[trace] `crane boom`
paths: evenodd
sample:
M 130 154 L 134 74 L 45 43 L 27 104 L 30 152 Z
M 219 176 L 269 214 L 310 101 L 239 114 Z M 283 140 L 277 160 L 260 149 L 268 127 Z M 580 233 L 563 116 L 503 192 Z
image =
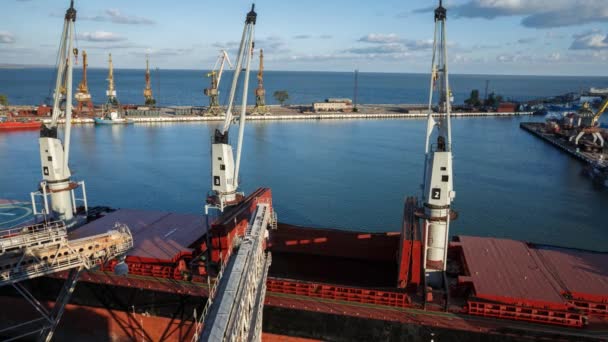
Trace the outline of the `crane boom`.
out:
M 453 180 L 451 138 L 451 111 L 448 69 L 446 26 L 447 11 L 439 0 L 439 5 L 435 10 L 435 27 L 429 98 L 425 152 L 425 165 L 423 189 L 425 246 L 424 251 L 424 261 L 425 281 L 428 287 L 435 289 L 447 288 L 444 274 L 446 266 L 450 222 L 453 216 L 451 204 L 455 196 L 453 189 Z M 435 82 L 439 82 L 438 93 L 438 109 L 440 117 L 437 124 L 433 118 L 433 93 L 437 88 Z M 438 126 L 436 143 L 431 144 L 431 139 L 435 126 Z
M 145 87 L 143 92 L 145 103 L 145 105 L 150 106 L 154 106 L 156 102 L 155 102 L 152 91 L 151 83 L 151 79 L 149 65 L 149 57 L 150 56 L 146 55 L 146 61 L 145 82 Z
M 601 116 L 605 111 L 608 107 L 608 97 L 606 97 L 600 106 L 598 110 L 594 116 L 592 120 L 592 126 L 595 126 L 599 120 Z
M 88 94 L 89 92 L 88 88 L 87 75 L 87 66 L 88 68 L 87 59 L 87 55 L 86 51 L 83 50 L 82 56 L 83 60 L 83 65 L 82 78 L 81 82 L 78 87 L 79 92 L 84 94 Z
M 231 68 L 233 63 L 231 63 L 227 53 L 225 50 L 221 50 L 220 54 L 217 59 L 213 67 L 212 71 L 207 74 L 207 77 L 210 77 L 210 87 L 204 89 L 204 94 L 209 96 L 209 106 L 206 114 L 213 115 L 219 115 L 221 112 L 219 101 L 219 87 L 225 64 L 226 60 Z M 219 63 L 219 70 L 217 69 Z
M 254 44 L 254 30 L 258 14 L 254 11 L 255 5 L 252 5 L 251 11 L 247 14 L 236 62 L 236 69 L 234 73 L 224 122 L 221 129 L 216 129 L 214 133 L 211 152 L 212 160 L 212 195 L 208 197 L 206 211 L 210 207 L 217 208 L 222 211 L 227 206 L 238 203 L 243 194 L 237 193 L 239 182 L 239 172 L 246 116 L 247 97 L 251 62 Z M 236 162 L 228 140 L 230 127 L 234 118 L 232 111 L 234 107 L 234 101 L 240 74 L 243 68 L 245 63 L 245 75 L 244 79 L 237 145 Z
M 225 66 L 225 62 L 227 62 L 230 68 L 233 68 L 233 66 L 226 51 L 225 50 L 221 50 L 221 56 L 220 54 L 221 61 L 217 77 L 217 85 L 215 85 L 219 88 L 220 83 L 223 72 Z
M 73 0 L 71 0 L 70 8 L 66 11 L 59 52 L 59 62 L 55 87 L 53 110 L 51 123 L 42 125 L 39 138 L 40 152 L 43 180 L 41 187 L 44 192 L 50 192 L 52 204 L 52 213 L 48 213 L 69 224 L 71 223 L 75 209 L 73 203 L 73 185 L 70 181 L 71 173 L 68 165 L 70 150 L 72 105 L 72 92 L 73 58 L 76 52 L 73 48 L 74 34 L 74 25 L 76 18 L 76 13 Z M 58 121 L 61 114 L 65 114 L 65 126 L 63 143 L 58 136 Z M 65 113 L 62 112 L 60 107 L 62 100 L 61 87 L 65 84 L 66 91 Z

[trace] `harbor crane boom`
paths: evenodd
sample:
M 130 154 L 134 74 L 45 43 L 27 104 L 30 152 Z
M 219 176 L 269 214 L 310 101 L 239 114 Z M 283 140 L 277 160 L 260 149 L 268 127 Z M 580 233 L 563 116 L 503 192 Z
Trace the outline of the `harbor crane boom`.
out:
M 73 47 L 74 37 L 74 26 L 76 19 L 76 11 L 72 0 L 69 9 L 66 11 L 59 52 L 58 65 L 51 122 L 41 126 L 39 142 L 43 180 L 40 184 L 40 190 L 32 195 L 32 203 L 36 214 L 34 196 L 42 193 L 45 203 L 45 216 L 50 214 L 54 219 L 64 221 L 69 225 L 74 224 L 74 214 L 76 210 L 75 198 L 73 190 L 80 184 L 84 187 L 84 182 L 76 183 L 71 181 L 71 172 L 69 166 L 72 109 L 72 87 L 73 61 L 78 51 Z M 63 141 L 58 137 L 58 124 L 61 116 L 65 117 L 65 123 Z M 63 84 L 66 91 L 65 112 L 61 108 L 62 96 L 61 91 Z M 48 209 L 47 194 L 51 199 L 51 210 Z
M 215 130 L 212 143 L 211 158 L 212 193 L 207 200 L 206 211 L 211 207 L 216 208 L 223 212 L 225 207 L 238 203 L 243 195 L 237 192 L 239 184 L 239 172 L 243 143 L 243 139 L 246 116 L 247 99 L 250 69 L 254 45 L 254 32 L 257 16 L 254 10 L 255 5 L 252 5 L 251 11 L 247 14 L 236 62 L 236 68 L 234 73 L 224 122 L 221 128 Z M 245 63 L 245 75 L 242 90 L 242 103 L 240 108 L 239 127 L 237 144 L 236 159 L 233 155 L 232 147 L 229 143 L 229 130 L 234 119 L 233 110 L 239 76 L 243 68 Z
M 209 107 L 207 112 L 210 114 L 216 115 L 220 114 L 221 110 L 219 103 L 219 87 L 226 61 L 231 69 L 233 66 L 226 51 L 222 49 L 211 72 L 207 73 L 207 77 L 210 77 L 211 81 L 210 87 L 204 90 L 204 94 L 209 97 Z M 219 63 L 219 71 L 217 68 Z
M 596 126 L 597 125 L 599 120 L 602 115 L 608 108 L 608 95 L 604 100 L 600 106 L 598 110 L 594 116 L 591 123 L 592 126 Z
M 227 62 L 230 68 L 234 68 L 229 58 L 228 54 L 225 50 L 221 50 L 220 56 L 218 57 L 218 61 L 216 61 L 216 65 L 214 67 L 214 71 L 216 68 L 219 61 L 219 65 L 220 63 L 219 69 L 217 72 L 217 87 L 219 87 L 222 75 L 224 70 L 225 64 Z
M 149 63 L 149 55 L 146 55 L 146 61 L 145 82 L 145 87 L 143 93 L 146 107 L 147 106 L 155 106 L 156 102 L 153 96 L 152 92 L 151 81 Z
M 423 198 L 424 212 L 420 214 L 424 219 L 424 231 L 425 245 L 423 261 L 426 287 L 439 290 L 446 289 L 445 275 L 450 221 L 456 217 L 451 209 L 451 204 L 455 196 L 453 185 L 451 132 L 451 109 L 449 89 L 446 29 L 445 25 L 447 13 L 440 0 L 439 4 L 434 13 L 435 27 L 428 110 L 425 150 L 425 167 L 423 189 Z M 433 95 L 436 90 L 438 97 L 438 109 L 439 121 L 435 122 L 433 118 Z M 435 127 L 437 127 L 436 142 L 431 143 Z

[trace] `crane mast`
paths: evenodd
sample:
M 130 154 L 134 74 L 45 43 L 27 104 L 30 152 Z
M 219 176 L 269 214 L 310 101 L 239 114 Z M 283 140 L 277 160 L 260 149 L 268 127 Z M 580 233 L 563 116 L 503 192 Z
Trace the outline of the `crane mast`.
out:
M 143 92 L 144 97 L 146 106 L 154 106 L 156 103 L 152 93 L 151 81 L 149 65 L 149 57 L 150 56 L 146 55 L 146 62 L 145 83 L 145 88 Z
M 52 211 L 47 209 L 45 213 L 58 220 L 63 220 L 69 225 L 74 224 L 75 205 L 73 191 L 78 185 L 70 181 L 71 173 L 68 165 L 70 149 L 72 108 L 72 90 L 73 58 L 76 52 L 73 48 L 74 34 L 74 25 L 76 18 L 76 11 L 72 0 L 70 8 L 66 11 L 59 52 L 59 62 L 55 86 L 53 109 L 51 123 L 42 125 L 39 138 L 40 154 L 43 180 L 40 184 L 40 192 L 45 194 L 45 204 L 46 202 L 46 194 L 50 194 Z M 65 116 L 64 142 L 58 137 L 58 121 L 63 113 Z M 66 96 L 65 113 L 61 112 L 60 104 L 62 100 L 61 87 L 65 84 Z
M 112 56 L 110 52 L 108 62 L 109 64 L 108 79 L 108 88 L 106 92 L 107 100 L 107 104 L 112 105 L 116 105 L 118 104 L 118 100 L 117 100 L 115 87 L 114 80 L 114 76 L 113 67 Z
M 450 222 L 456 215 L 451 209 L 451 204 L 455 196 L 453 188 L 452 153 L 451 138 L 451 111 L 448 72 L 446 30 L 446 16 L 447 12 L 440 0 L 439 5 L 434 11 L 435 26 L 428 110 L 427 127 L 425 149 L 425 170 L 423 192 L 425 245 L 423 266 L 425 273 L 425 279 L 427 286 L 438 289 L 445 287 L 445 275 Z M 438 110 L 441 117 L 437 123 L 433 118 L 433 92 L 437 92 Z M 432 143 L 435 127 L 437 127 L 436 142 Z
M 211 154 L 212 158 L 211 164 L 212 168 L 212 192 L 207 200 L 206 211 L 210 208 L 216 208 L 223 211 L 225 207 L 238 203 L 243 195 L 237 192 L 239 181 L 239 172 L 246 114 L 247 97 L 251 62 L 254 43 L 254 32 L 257 16 L 254 10 L 255 5 L 252 5 L 251 11 L 247 14 L 239 49 L 236 65 L 236 69 L 234 73 L 224 122 L 221 129 L 216 129 L 213 137 Z M 241 110 L 239 121 L 239 126 L 236 157 L 236 162 L 234 158 L 232 147 L 229 143 L 229 130 L 234 117 L 232 112 L 238 83 L 243 64 L 245 64 L 245 74 L 243 88 Z
M 75 95 L 75 99 L 77 100 L 78 106 L 76 112 L 81 114 L 83 105 L 86 105 L 90 113 L 94 112 L 94 108 L 91 99 L 90 93 L 88 89 L 87 76 L 87 70 L 88 66 L 87 59 L 87 53 L 83 50 L 82 54 L 83 64 L 83 70 L 82 79 L 78 86 L 78 91 Z
M 204 89 L 204 94 L 209 97 L 209 107 L 207 113 L 211 115 L 218 115 L 222 112 L 219 103 L 219 87 L 225 64 L 227 62 L 230 67 L 232 67 L 230 60 L 226 51 L 222 49 L 220 55 L 217 59 L 212 71 L 206 75 L 210 78 L 211 83 L 209 88 Z M 219 63 L 219 70 L 216 69 Z
M 264 64 L 264 60 L 263 49 L 260 49 L 260 54 L 259 59 L 260 61 L 258 73 L 257 75 L 258 85 L 255 91 L 256 99 L 256 104 L 253 113 L 263 114 L 267 114 L 268 110 L 265 104 L 265 91 L 263 83 Z

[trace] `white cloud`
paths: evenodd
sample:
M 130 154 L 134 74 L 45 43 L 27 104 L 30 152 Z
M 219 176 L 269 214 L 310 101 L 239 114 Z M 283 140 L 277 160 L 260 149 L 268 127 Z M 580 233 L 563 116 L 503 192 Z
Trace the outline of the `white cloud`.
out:
M 489 19 L 504 16 L 525 16 L 522 20 L 522 25 L 535 28 L 545 28 L 578 25 L 586 24 L 592 22 L 604 22 L 608 21 L 608 6 L 605 0 L 470 0 L 466 3 L 452 8 L 455 14 L 461 17 L 477 17 Z
M 256 49 L 259 48 L 264 49 L 265 53 L 269 55 L 274 55 L 285 54 L 291 52 L 286 43 L 280 36 L 269 36 L 265 38 L 256 39 L 255 44 Z M 218 49 L 223 49 L 227 51 L 230 56 L 234 56 L 236 59 L 240 42 L 234 41 L 230 41 L 226 42 L 216 42 L 211 46 Z M 268 61 L 273 58 L 267 58 Z
M 11 44 L 15 42 L 15 38 L 14 36 L 11 32 L 5 31 L 0 31 L 0 44 Z
M 358 40 L 359 42 L 374 43 L 380 44 L 395 43 L 400 42 L 401 40 L 395 33 L 383 34 L 382 34 L 371 33 L 366 36 L 362 37 Z
M 569 48 L 572 50 L 597 50 L 608 49 L 608 34 L 604 34 L 597 30 L 587 31 L 573 35 L 574 40 Z
M 124 41 L 127 39 L 114 33 L 105 31 L 96 31 L 94 32 L 85 32 L 81 34 L 78 34 L 77 38 L 81 40 L 93 42 L 109 42 Z
M 84 20 L 102 22 L 109 22 L 118 24 L 137 25 L 154 25 L 155 21 L 147 18 L 129 15 L 124 14 L 116 9 L 106 9 L 103 14 L 91 16 L 84 15 L 80 15 L 76 18 L 79 20 Z M 56 13 L 51 16 L 63 16 L 63 14 Z
M 522 38 L 517 40 L 517 43 L 522 44 L 529 44 L 534 42 L 538 40 L 537 39 L 532 37 L 528 37 L 530 38 Z
M 360 48 L 352 48 L 345 51 L 356 54 L 389 54 L 394 53 L 405 52 L 406 48 L 402 44 L 394 43 L 387 44 L 383 44 L 371 46 Z

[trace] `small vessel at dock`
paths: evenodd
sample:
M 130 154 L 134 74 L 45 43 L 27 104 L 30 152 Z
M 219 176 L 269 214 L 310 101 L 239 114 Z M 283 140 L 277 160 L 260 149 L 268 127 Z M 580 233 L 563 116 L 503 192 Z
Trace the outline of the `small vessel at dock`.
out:
M 93 118 L 96 125 L 104 125 L 125 124 L 133 124 L 133 120 L 131 120 L 121 117 L 117 111 L 113 111 L 108 113 L 102 117 L 97 118 Z
M 0 117 L 0 131 L 9 130 L 35 129 L 39 129 L 41 126 L 41 121 L 34 120 L 30 119 L 15 119 L 7 116 L 6 118 Z

